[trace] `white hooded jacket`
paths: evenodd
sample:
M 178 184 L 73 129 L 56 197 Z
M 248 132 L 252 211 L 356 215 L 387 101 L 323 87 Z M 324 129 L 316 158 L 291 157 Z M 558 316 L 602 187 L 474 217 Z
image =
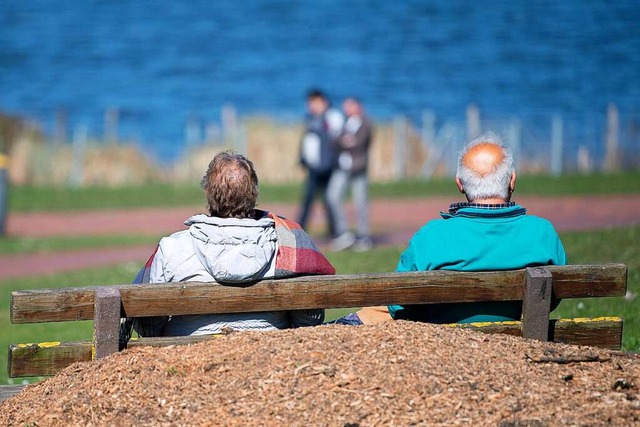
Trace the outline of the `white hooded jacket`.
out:
M 161 239 L 158 250 L 151 266 L 150 283 L 194 281 L 228 283 L 240 283 L 274 277 L 276 255 L 278 247 L 277 236 L 273 219 L 266 217 L 255 219 L 218 218 L 200 214 L 190 218 L 184 223 L 190 228 Z M 302 310 L 287 312 L 263 312 L 224 314 L 172 316 L 161 331 L 163 336 L 195 335 L 220 333 L 223 328 L 263 330 L 282 329 L 291 327 L 317 325 L 323 322 L 324 310 Z

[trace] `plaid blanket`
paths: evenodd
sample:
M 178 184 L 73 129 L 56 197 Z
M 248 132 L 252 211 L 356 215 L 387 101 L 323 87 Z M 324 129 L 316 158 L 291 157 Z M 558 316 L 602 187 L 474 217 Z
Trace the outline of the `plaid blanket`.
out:
M 274 220 L 278 245 L 278 251 L 276 255 L 274 278 L 278 279 L 306 275 L 335 275 L 335 269 L 321 252 L 307 233 L 295 222 L 279 216 L 271 212 L 257 211 Z M 150 269 L 158 248 L 157 246 L 150 258 L 137 275 L 133 282 L 135 284 L 150 283 Z
M 335 275 L 335 269 L 321 252 L 307 233 L 295 222 L 279 216 L 271 212 L 256 211 L 274 220 L 278 245 L 278 251 L 276 255 L 274 278 L 278 279 L 309 275 Z M 168 318 L 164 317 L 152 317 L 141 319 L 126 319 L 121 322 L 120 337 L 120 349 L 126 348 L 126 342 L 130 339 L 134 322 L 136 330 L 145 329 L 145 336 L 152 336 L 157 335 L 157 331 L 161 330 Z M 150 270 L 159 247 L 157 246 L 144 266 L 138 273 L 132 283 L 139 284 L 150 283 Z
M 270 212 L 266 212 L 267 216 L 275 221 L 275 226 L 278 244 L 278 252 L 276 256 L 275 273 L 274 278 L 283 278 L 304 275 L 331 275 L 335 274 L 335 269 L 320 251 L 312 240 L 302 228 L 300 225 L 292 221 L 276 215 Z

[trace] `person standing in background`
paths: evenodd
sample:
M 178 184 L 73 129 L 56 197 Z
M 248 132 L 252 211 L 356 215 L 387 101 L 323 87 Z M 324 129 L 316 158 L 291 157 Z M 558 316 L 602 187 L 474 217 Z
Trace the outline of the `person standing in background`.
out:
M 320 193 L 325 209 L 329 233 L 332 238 L 337 237 L 334 220 L 327 196 L 327 188 L 335 165 L 337 140 L 343 130 L 344 118 L 340 112 L 330 107 L 329 100 L 325 93 L 317 89 L 311 89 L 307 94 L 306 104 L 307 114 L 305 121 L 305 128 L 301 143 L 300 162 L 307 171 L 307 176 L 298 223 L 306 230 L 311 209 L 316 193 Z
M 370 235 L 369 224 L 368 171 L 369 150 L 372 139 L 373 127 L 365 113 L 361 102 L 352 96 L 343 101 L 343 109 L 346 119 L 341 136 L 337 140 L 338 159 L 336 167 L 331 177 L 328 188 L 328 198 L 335 224 L 336 237 L 332 243 L 332 250 L 339 251 L 353 246 L 356 251 L 366 251 L 372 248 L 372 240 Z M 350 183 L 356 214 L 356 234 L 349 230 L 348 223 L 343 204 L 345 195 Z

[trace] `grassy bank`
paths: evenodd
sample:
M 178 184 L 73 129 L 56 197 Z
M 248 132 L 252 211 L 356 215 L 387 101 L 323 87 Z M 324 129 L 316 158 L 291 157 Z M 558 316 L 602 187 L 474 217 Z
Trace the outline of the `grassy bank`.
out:
M 162 236 L 128 235 L 114 235 L 112 236 L 87 236 L 65 237 L 30 238 L 8 237 L 0 239 L 0 255 L 21 254 L 48 253 L 60 251 L 116 247 L 126 247 L 140 245 L 152 245 L 158 242 Z
M 107 209 L 137 207 L 198 206 L 204 205 L 202 192 L 196 183 L 192 185 L 174 185 L 157 183 L 142 186 L 110 188 L 103 187 L 69 188 L 23 187 L 14 187 L 9 190 L 9 208 L 11 212 L 76 210 L 89 209 Z M 640 171 L 616 174 L 572 175 L 559 177 L 543 176 L 519 176 L 516 195 L 545 195 L 549 196 L 603 194 L 626 194 L 640 192 Z M 438 178 L 430 181 L 415 180 L 384 183 L 372 183 L 371 188 L 371 198 L 416 197 L 439 195 L 455 198 L 459 197 L 452 178 Z M 275 185 L 261 184 L 260 203 L 299 202 L 301 194 L 302 184 L 291 184 Z
M 629 294 L 627 298 L 604 298 L 564 301 L 552 316 L 590 317 L 609 315 L 619 315 L 625 320 L 623 346 L 628 351 L 640 351 L 640 247 L 640 226 L 599 231 L 564 233 L 561 236 L 572 264 L 583 264 L 615 262 L 627 263 L 629 270 Z M 62 340 L 91 339 L 92 322 L 11 325 L 9 321 L 9 307 L 10 291 L 20 289 L 50 288 L 96 284 L 116 284 L 129 283 L 141 265 L 137 263 L 128 263 L 108 267 L 84 270 L 42 277 L 0 281 L 0 328 L 3 332 L 0 339 L 0 384 L 7 382 L 5 367 L 7 354 L 5 349 L 9 343 L 46 341 L 54 338 Z M 327 254 L 339 273 L 385 272 L 394 270 L 403 247 L 378 248 L 366 253 L 344 252 Z M 344 310 L 330 310 L 327 315 L 328 320 L 343 314 Z

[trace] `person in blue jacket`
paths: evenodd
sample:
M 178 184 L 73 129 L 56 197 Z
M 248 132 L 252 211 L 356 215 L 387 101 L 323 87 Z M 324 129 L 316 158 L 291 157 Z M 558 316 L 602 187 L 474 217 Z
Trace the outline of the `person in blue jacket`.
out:
M 300 163 L 307 172 L 307 176 L 304 189 L 304 193 L 297 222 L 307 231 L 312 206 L 317 192 L 322 199 L 325 210 L 329 235 L 333 238 L 337 238 L 335 223 L 331 206 L 328 199 L 327 190 L 330 179 L 337 161 L 336 142 L 342 131 L 344 123 L 344 118 L 340 112 L 332 107 L 326 94 L 319 89 L 312 89 L 308 92 L 306 101 L 307 113 L 305 120 L 305 127 L 300 147 Z
M 452 204 L 440 219 L 431 220 L 415 233 L 400 258 L 396 271 L 401 272 L 433 270 L 473 271 L 509 270 L 535 266 L 566 264 L 566 255 L 560 239 L 552 224 L 548 220 L 525 213 L 526 209 L 511 200 L 516 185 L 516 177 L 511 150 L 492 132 L 472 141 L 465 146 L 459 156 L 456 178 L 457 187 L 466 197 L 467 201 Z M 390 318 L 437 323 L 462 323 L 488 321 L 520 320 L 523 303 L 519 301 L 500 302 L 409 305 L 391 305 L 387 307 Z M 378 307 L 363 310 L 340 319 L 336 323 L 356 324 L 361 323 L 374 323 L 385 319 L 384 308 Z

